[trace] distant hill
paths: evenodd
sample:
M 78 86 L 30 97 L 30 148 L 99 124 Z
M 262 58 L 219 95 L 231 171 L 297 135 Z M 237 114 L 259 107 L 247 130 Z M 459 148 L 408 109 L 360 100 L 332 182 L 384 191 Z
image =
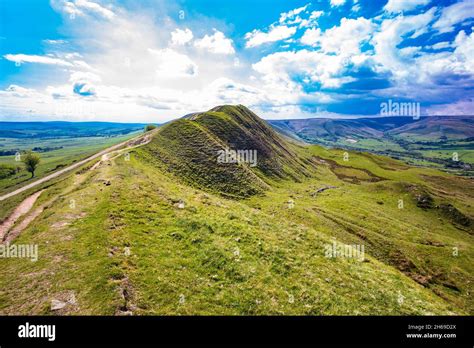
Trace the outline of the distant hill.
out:
M 399 135 L 407 135 L 427 137 L 434 139 L 439 139 L 444 137 L 449 138 L 469 138 L 474 137 L 474 116 L 462 117 L 446 117 L 425 117 L 415 122 L 410 122 L 402 126 L 388 130 L 388 134 Z
M 434 116 L 417 119 L 410 117 L 382 117 L 351 119 L 314 119 L 292 120 L 274 120 L 269 122 L 278 132 L 299 141 L 331 147 L 344 148 L 360 151 L 368 151 L 379 154 L 388 155 L 396 159 L 401 159 L 410 164 L 436 167 L 462 175 L 474 176 L 474 116 Z M 456 156 L 457 160 L 452 159 Z
M 443 137 L 452 138 L 468 138 L 474 136 L 474 116 L 435 116 L 433 117 L 422 117 L 417 120 L 410 117 L 382 117 L 351 119 L 330 119 L 322 118 L 295 120 L 274 120 L 268 121 L 272 126 L 286 135 L 311 142 L 320 138 L 330 141 L 336 141 L 341 138 L 347 137 L 354 138 L 365 138 L 380 137 L 386 134 L 390 134 L 403 136 L 408 135 L 424 137 L 430 137 L 436 139 Z
M 54 121 L 50 122 L 0 122 L 0 137 L 9 138 L 44 138 L 67 137 L 84 137 L 101 136 L 99 137 L 122 135 L 143 129 L 145 125 L 140 123 L 124 123 L 102 122 L 73 122 Z

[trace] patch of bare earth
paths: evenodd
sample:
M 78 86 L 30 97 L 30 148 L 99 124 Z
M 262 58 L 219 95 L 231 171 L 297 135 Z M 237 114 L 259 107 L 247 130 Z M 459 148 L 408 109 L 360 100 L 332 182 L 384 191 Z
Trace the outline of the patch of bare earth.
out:
M 21 202 L 8 218 L 3 221 L 0 226 L 0 241 L 5 241 L 9 234 L 10 229 L 14 226 L 15 222 L 22 216 L 26 214 L 30 211 L 40 195 L 45 190 L 41 190 L 31 195 Z
M 122 279 L 118 280 L 119 284 L 118 290 L 121 300 L 121 304 L 116 310 L 115 315 L 120 316 L 124 316 L 133 315 L 134 311 L 138 308 L 133 304 L 134 290 L 127 276 Z

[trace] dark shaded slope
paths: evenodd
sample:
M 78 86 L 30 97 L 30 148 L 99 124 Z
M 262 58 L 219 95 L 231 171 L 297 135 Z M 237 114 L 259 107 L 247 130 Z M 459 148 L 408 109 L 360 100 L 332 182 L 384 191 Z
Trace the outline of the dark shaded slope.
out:
M 168 171 L 178 176 L 186 182 L 231 196 L 238 197 L 247 197 L 264 191 L 270 181 L 277 179 L 290 179 L 298 181 L 304 176 L 310 176 L 311 162 L 299 158 L 296 146 L 285 141 L 264 121 L 244 106 L 219 106 L 206 112 L 190 114 L 181 119 L 170 123 L 162 127 L 153 140 L 147 147 L 148 152 Z M 224 149 L 235 150 L 254 151 L 257 155 L 256 163 L 222 163 L 218 161 L 219 151 Z

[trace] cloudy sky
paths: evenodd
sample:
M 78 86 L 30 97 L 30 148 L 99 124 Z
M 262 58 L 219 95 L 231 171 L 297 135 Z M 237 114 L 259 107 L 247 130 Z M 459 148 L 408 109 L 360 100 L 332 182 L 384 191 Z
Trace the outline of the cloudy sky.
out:
M 314 0 L 310 1 L 264 0 L 140 0 L 1 0 L 0 5 L 0 120 L 91 120 L 137 122 L 162 122 L 196 111 L 206 110 L 220 104 L 245 104 L 267 119 L 377 115 L 380 111 L 380 103 L 390 100 L 420 102 L 423 115 L 451 115 L 474 114 L 474 0 Z

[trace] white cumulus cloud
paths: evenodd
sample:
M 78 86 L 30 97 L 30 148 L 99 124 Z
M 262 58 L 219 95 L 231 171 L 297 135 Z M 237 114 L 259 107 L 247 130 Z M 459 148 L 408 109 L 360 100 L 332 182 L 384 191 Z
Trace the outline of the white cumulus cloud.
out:
M 195 41 L 194 45 L 198 48 L 205 49 L 212 53 L 219 54 L 234 54 L 235 52 L 233 45 L 233 41 L 225 36 L 224 33 L 214 29 L 214 35 L 206 35 L 202 38 Z
M 322 51 L 328 53 L 336 53 L 346 56 L 360 53 L 360 44 L 365 41 L 369 40 L 375 28 L 374 24 L 369 20 L 362 17 L 355 19 L 351 19 L 343 18 L 340 25 L 331 28 L 322 33 L 319 28 L 313 28 L 307 29 L 301 39 L 301 42 L 306 45 L 313 46 L 320 46 Z
M 181 29 L 177 29 L 172 32 L 171 33 L 171 43 L 174 45 L 183 45 L 189 42 L 193 39 L 193 34 L 191 30 L 187 28 L 183 30 Z
M 330 2 L 332 6 L 336 6 L 334 7 L 340 6 L 345 4 L 346 0 L 331 0 Z
M 393 75 L 400 77 L 409 76 L 414 65 L 406 64 L 397 47 L 403 40 L 404 35 L 411 33 L 424 28 L 430 24 L 434 20 L 436 8 L 432 8 L 424 13 L 418 15 L 408 16 L 400 16 L 393 19 L 387 19 L 382 22 L 381 26 L 371 41 L 375 50 L 374 60 L 378 63 L 382 65 L 384 69 L 389 69 Z
M 258 62 L 252 65 L 253 69 L 261 74 L 263 79 L 271 89 L 275 90 L 298 91 L 302 87 L 295 79 L 301 79 L 309 83 L 320 83 L 323 87 L 330 88 L 334 88 L 338 87 L 344 83 L 352 81 L 351 77 L 344 77 L 343 73 L 348 61 L 341 56 L 327 55 L 321 52 L 305 50 L 292 51 L 272 53 L 264 57 Z
M 179 53 L 174 50 L 169 48 L 168 48 L 158 50 L 152 49 L 147 50 L 155 57 L 156 71 L 157 76 L 162 77 L 170 78 L 183 77 L 192 77 L 198 75 L 198 67 L 187 55 Z
M 453 31 L 455 24 L 461 23 L 470 18 L 474 18 L 474 1 L 470 0 L 465 0 L 456 3 L 450 6 L 443 8 L 441 15 L 438 21 L 433 24 L 433 28 L 437 30 L 442 33 L 449 32 Z
M 315 46 L 320 43 L 322 38 L 321 29 L 319 28 L 311 28 L 306 30 L 300 40 L 302 44 L 310 46 Z
M 254 47 L 267 43 L 274 42 L 289 38 L 294 35 L 296 31 L 296 27 L 290 27 L 283 25 L 279 26 L 271 26 L 269 32 L 263 32 L 256 29 L 250 32 L 245 35 L 245 39 L 247 40 L 246 45 L 247 48 Z
M 299 14 L 304 11 L 308 8 L 309 4 L 306 5 L 286 12 L 282 13 L 281 12 L 279 22 L 282 23 L 283 23 L 289 19 L 292 19 Z
M 384 10 L 388 12 L 396 13 L 397 12 L 410 11 L 418 7 L 419 6 L 424 6 L 430 3 L 432 1 L 430 0 L 389 0 L 387 4 L 384 6 Z

